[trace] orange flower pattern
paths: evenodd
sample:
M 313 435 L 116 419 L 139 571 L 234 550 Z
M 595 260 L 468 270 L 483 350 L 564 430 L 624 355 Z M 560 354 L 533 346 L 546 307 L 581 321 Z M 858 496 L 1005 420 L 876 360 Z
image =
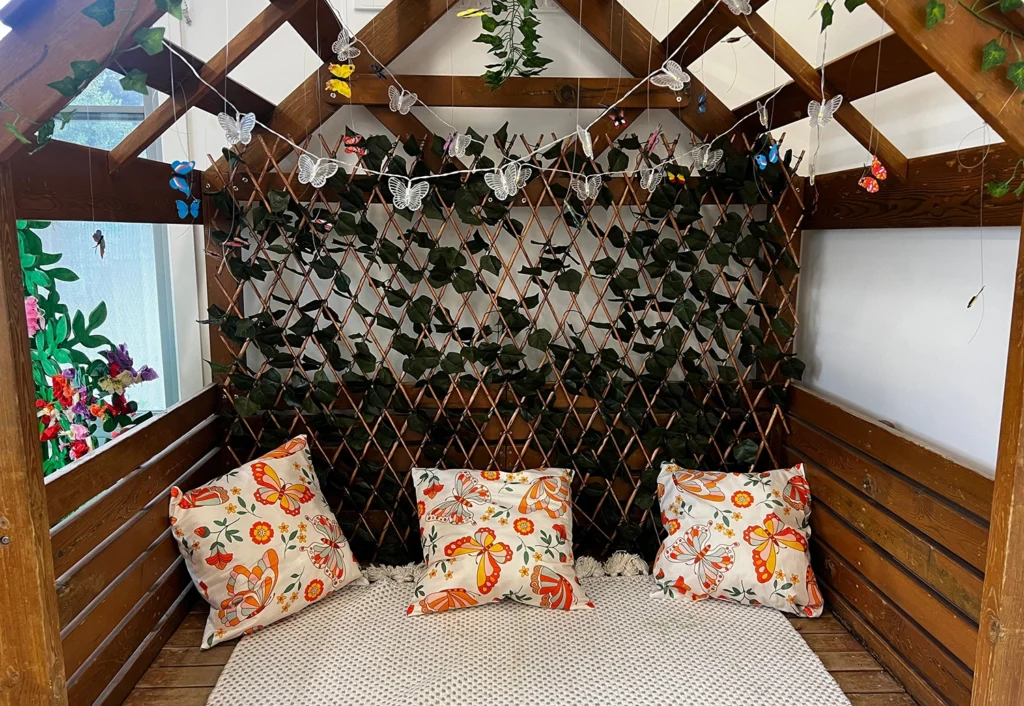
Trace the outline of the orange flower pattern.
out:
M 305 437 L 299 436 L 263 456 L 232 471 L 201 488 L 185 492 L 176 488 L 171 491 L 170 519 L 180 551 L 211 610 L 202 645 L 204 649 L 266 626 L 362 577 L 340 528 L 322 494 L 312 467 Z
M 825 604 L 810 564 L 808 548 L 811 495 L 802 464 L 791 468 L 751 474 L 728 474 L 691 471 L 669 463 L 663 465 L 658 479 L 662 521 L 669 534 L 658 553 L 653 571 L 659 592 L 671 596 L 685 596 L 692 600 L 713 598 L 753 605 L 762 605 L 808 617 L 820 616 Z
M 436 613 L 507 599 L 553 609 L 568 610 L 593 607 L 576 578 L 572 553 L 571 472 L 559 469 L 510 473 L 484 471 L 417 469 L 416 482 L 420 520 L 420 535 L 428 572 L 414 590 L 414 599 L 407 612 L 412 615 Z M 445 492 L 430 494 L 436 486 L 444 486 Z

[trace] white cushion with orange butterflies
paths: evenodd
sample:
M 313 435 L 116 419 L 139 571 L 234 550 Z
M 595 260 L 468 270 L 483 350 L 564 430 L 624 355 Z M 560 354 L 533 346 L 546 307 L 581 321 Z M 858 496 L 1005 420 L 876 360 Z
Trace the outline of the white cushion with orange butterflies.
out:
M 174 487 L 171 492 L 170 522 L 194 582 L 211 606 L 202 648 L 257 630 L 295 612 L 354 581 L 364 581 L 336 520 L 321 493 L 310 460 L 305 437 L 300 435 L 273 451 L 214 480 L 202 487 L 186 492 Z
M 415 589 L 409 615 L 434 613 L 509 599 L 530 605 L 563 610 L 593 607 L 576 578 L 572 549 L 571 471 L 556 469 L 510 473 L 487 471 L 415 469 L 421 537 L 427 572 Z
M 790 468 L 750 474 L 690 471 L 669 463 L 662 464 L 658 488 L 664 525 L 669 534 L 658 551 L 653 571 L 660 593 L 697 600 L 710 597 L 752 605 L 763 605 L 804 616 L 819 617 L 823 609 L 823 599 L 810 564 L 808 548 L 811 495 L 802 464 Z

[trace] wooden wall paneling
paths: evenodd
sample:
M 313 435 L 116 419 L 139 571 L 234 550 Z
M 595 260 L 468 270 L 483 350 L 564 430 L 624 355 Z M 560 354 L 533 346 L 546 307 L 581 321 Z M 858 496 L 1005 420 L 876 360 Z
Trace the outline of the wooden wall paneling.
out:
M 58 574 L 63 574 L 92 551 L 113 532 L 131 518 L 154 498 L 163 495 L 177 478 L 216 447 L 223 434 L 215 417 L 210 417 L 186 435 L 83 508 L 53 528 L 51 536 L 54 565 Z
M 850 485 L 861 489 L 864 494 L 925 535 L 936 541 L 977 569 L 983 569 L 988 529 L 982 522 L 974 519 L 925 489 L 878 465 L 848 446 L 817 431 L 800 419 L 793 418 L 790 422 L 790 433 L 787 443 Z
M 111 47 L 126 48 L 134 43 L 133 35 L 140 28 L 149 26 L 165 13 L 153 2 L 141 2 L 119 15 L 116 21 L 105 27 L 82 13 L 82 9 L 92 4 L 92 0 L 52 0 L 38 12 L 26 14 L 23 21 L 0 42 L 0 100 L 17 110 L 24 120 L 17 121 L 17 127 L 27 134 L 34 132 L 29 121 L 36 125 L 48 120 L 68 104 L 72 98 L 46 86 L 70 75 L 70 62 L 94 60 L 102 65 L 110 61 L 114 54 Z M 0 162 L 6 161 L 24 146 L 6 129 L 0 132 Z
M 124 53 L 110 69 L 122 73 L 135 69 L 146 72 L 148 86 L 169 96 L 173 91 L 180 95 L 193 96 L 193 101 L 188 104 L 216 116 L 225 109 L 223 100 L 211 91 L 197 96 L 196 87 L 200 83 L 191 69 L 201 71 L 205 65 L 203 61 L 181 47 L 173 45 L 174 49 L 182 58 L 166 49 L 159 54 L 150 55 L 142 51 Z M 268 119 L 274 108 L 274 104 L 228 77 L 217 84 L 241 113 L 253 112 L 261 122 Z
M 356 34 L 370 48 L 355 61 L 358 73 L 369 73 L 371 60 L 367 57 L 371 51 L 385 66 L 392 61 L 447 12 L 452 0 L 393 0 Z M 297 143 L 302 142 L 337 111 L 338 107 L 327 103 L 324 88 L 326 65 L 313 73 L 275 108 L 269 124 L 272 129 Z M 271 159 L 280 160 L 293 149 L 281 140 L 268 144 L 255 139 L 244 152 L 244 160 L 254 172 L 259 173 Z M 224 185 L 220 175 L 229 173 L 226 161 L 222 157 L 204 173 L 204 179 L 214 189 Z M 253 134 L 267 135 L 260 127 Z
M 936 228 L 991 226 L 1019 226 L 1022 216 L 1022 201 L 1012 193 L 998 198 L 988 195 L 983 182 L 1009 180 L 1017 166 L 1018 154 L 1004 143 L 987 147 L 972 148 L 910 159 L 908 179 L 903 182 L 888 180 L 878 194 L 869 194 L 856 184 L 864 170 L 860 168 L 816 176 L 819 207 L 808 215 L 805 227 L 809 229 Z
M 794 452 L 788 455 L 787 463 L 803 462 L 814 496 L 815 506 L 822 503 L 881 547 L 892 557 L 977 623 L 980 613 L 981 591 L 983 579 L 979 572 L 972 570 L 937 544 L 929 541 L 858 491 L 842 482 L 820 466 Z
M 690 100 L 683 95 L 683 102 L 677 102 L 675 91 L 651 85 L 650 91 L 638 91 L 627 97 L 624 96 L 633 86 L 633 80 L 624 81 L 614 78 L 559 78 L 553 77 L 509 78 L 498 90 L 490 90 L 478 76 L 401 75 L 395 78 L 402 85 L 415 87 L 419 98 L 427 104 L 461 107 L 556 108 L 602 108 L 625 98 L 619 105 L 625 109 L 659 108 L 673 110 L 688 107 Z M 327 94 L 324 101 L 337 107 L 352 105 L 374 105 L 385 106 L 389 104 L 388 88 L 393 84 L 389 81 L 382 81 L 373 73 L 352 75 L 353 97 Z
M 882 593 L 968 667 L 973 669 L 977 640 L 977 627 L 971 621 L 948 605 L 941 597 L 895 563 L 869 539 L 861 535 L 824 505 L 818 505 L 812 514 L 811 522 L 814 535 L 847 561 Z
M 993 481 L 977 472 L 946 457 L 937 451 L 899 431 L 883 425 L 839 403 L 799 386 L 792 386 L 790 390 L 790 413 L 810 422 L 819 429 L 842 440 L 948 500 L 983 519 L 989 519 L 992 503 Z
M 929 671 L 927 665 L 934 664 L 933 670 L 940 669 L 937 662 L 925 662 L 926 668 L 921 672 L 880 633 L 875 628 L 869 621 L 834 588 L 819 573 L 818 577 L 826 602 L 833 614 L 863 642 L 869 651 L 890 673 L 894 675 L 913 697 L 919 706 L 948 706 L 951 702 L 944 694 L 952 694 L 959 697 L 962 704 L 969 704 L 970 692 L 969 674 L 967 684 L 956 678 L 951 679 L 952 692 L 940 691 L 924 676 Z M 857 593 L 868 600 L 859 602 L 862 610 L 885 609 L 885 600 L 872 593 Z M 901 635 L 911 635 L 916 626 L 909 625 L 907 631 L 897 618 L 883 624 L 883 629 Z M 833 565 L 833 572 L 839 576 L 836 582 L 841 583 L 850 578 L 855 582 L 854 572 L 842 573 L 841 560 L 837 559 Z M 926 637 L 921 634 L 918 644 L 925 644 Z M 939 671 L 940 676 L 947 678 L 952 674 Z M 821 555 L 825 556 L 827 550 L 821 549 Z M 921 652 L 915 650 L 914 654 L 921 656 Z
M 777 64 L 790 75 L 810 99 L 821 100 L 821 75 L 797 50 L 790 45 L 757 13 L 739 16 L 733 14 L 723 5 L 717 5 L 716 12 L 721 19 L 734 21 L 735 25 L 747 32 L 748 36 L 767 54 L 774 57 Z M 880 133 L 850 101 L 844 101 L 833 117 L 855 139 L 870 152 L 875 154 L 897 180 L 905 180 L 908 175 L 908 161 L 905 155 Z M 840 93 L 826 81 L 825 86 L 826 97 L 830 98 Z
M 867 0 L 867 4 L 880 16 L 884 14 L 886 23 L 934 70 L 998 133 L 1017 154 L 1024 154 L 1024 111 L 1006 109 L 1017 93 L 1016 87 L 1005 78 L 1005 71 L 980 71 L 978 61 L 982 47 L 989 41 L 999 39 L 1002 33 L 1000 29 L 969 16 L 967 12 L 953 14 L 930 30 L 925 27 L 922 5 L 916 0 Z M 959 51 L 950 51 L 949 47 L 956 47 Z
M 4 598 L 0 606 L 0 699 L 1 704 L 67 704 L 54 581 L 38 433 L 20 261 L 11 166 L 0 161 L 0 297 L 0 386 L 5 392 L 5 402 L 0 408 L 0 481 L 4 490 L 0 494 L 0 593 Z
M 166 571 L 180 556 L 176 539 L 168 526 L 160 537 L 141 555 L 89 606 L 88 611 L 78 617 L 61 632 L 66 671 L 73 674 L 106 638 L 112 628 L 118 624 Z
M 26 151 L 16 153 L 10 163 L 15 177 L 14 192 L 16 216 L 24 220 L 107 221 L 145 223 L 181 223 L 168 182 L 173 173 L 169 164 L 137 157 L 115 176 L 107 173 L 107 151 L 55 140 L 33 156 Z M 194 179 L 193 188 L 198 190 Z
M 91 704 L 102 693 L 121 670 L 167 612 L 186 591 L 191 590 L 191 582 L 183 560 L 180 556 L 123 619 L 110 633 L 97 649 L 79 669 L 68 678 L 68 699 L 73 704 Z
M 110 150 L 108 157 L 108 169 L 111 174 L 116 174 L 132 159 L 140 154 L 174 124 L 175 120 L 200 98 L 211 93 L 210 85 L 218 85 L 272 34 L 311 0 L 279 0 L 265 8 L 204 65 L 200 72 L 203 81 L 197 81 L 191 91 L 181 96 L 176 92 L 158 106 L 119 143 Z
M 149 634 L 110 681 L 104 690 L 94 702 L 95 706 L 116 706 L 122 703 L 152 663 L 170 637 L 187 615 L 195 597 L 193 588 L 190 583 L 155 625 Z M 187 706 L 179 702 L 176 706 Z
M 991 520 L 978 649 L 976 688 L 972 704 L 976 706 L 1011 706 L 1024 702 L 1024 681 L 1021 677 L 1021 665 L 1024 661 L 1024 517 L 1024 505 L 1024 246 L 1019 249 L 1014 285 L 1014 293 Z
M 128 431 L 79 461 L 68 466 L 46 478 L 46 491 L 49 522 L 51 527 L 109 488 L 184 435 L 201 421 L 216 413 L 219 391 L 211 384 L 194 396 L 179 402 L 162 414 Z
M 825 67 L 825 75 L 834 88 L 844 96 L 844 102 L 851 102 L 931 73 L 931 69 L 897 34 L 891 33 L 876 41 L 828 62 Z M 757 102 L 767 105 L 771 129 L 807 119 L 808 98 L 806 93 L 795 81 L 785 86 L 777 94 L 771 90 L 736 109 L 738 115 L 747 115 L 755 112 Z M 878 70 L 879 65 L 884 66 L 884 70 Z
M 139 557 L 143 555 L 168 529 L 168 497 L 162 494 L 154 498 L 141 510 L 106 539 L 68 572 L 58 578 L 56 586 L 61 629 L 63 630 L 74 620 Z M 220 448 L 215 448 L 205 455 L 178 478 L 172 484 L 188 491 L 225 472 L 224 455 Z

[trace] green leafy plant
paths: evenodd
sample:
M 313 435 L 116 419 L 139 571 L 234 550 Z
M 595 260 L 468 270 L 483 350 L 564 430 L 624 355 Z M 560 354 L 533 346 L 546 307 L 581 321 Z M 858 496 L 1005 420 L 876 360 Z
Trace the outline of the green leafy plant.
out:
M 539 75 L 552 60 L 540 55 L 536 45 L 541 36 L 536 32 L 539 24 L 535 14 L 536 0 L 493 0 L 490 13 L 481 13 L 480 18 L 483 31 L 474 41 L 488 45 L 490 53 L 500 61 L 488 65 L 483 77 L 490 90 L 496 90 L 511 76 L 529 77 Z
M 131 45 L 118 49 L 141 4 L 151 0 L 129 0 L 123 3 L 124 7 L 118 8 L 114 0 L 96 0 L 80 12 L 104 27 L 114 24 L 120 15 L 124 15 L 124 20 L 104 61 L 88 60 L 70 61 L 70 74 L 46 85 L 69 99 L 75 98 L 103 69 L 104 65 L 131 51 L 141 50 L 152 56 L 162 52 L 165 29 L 161 27 L 143 27 L 136 30 Z M 50 143 L 59 120 L 62 128 L 69 122 L 74 111 L 66 111 L 46 121 L 38 122 L 25 117 L 12 106 L 0 100 L 0 114 L 12 114 L 15 119 L 3 121 L 4 128 L 23 144 L 33 144 L 19 125 L 29 125 L 35 133 L 35 152 Z M 120 67 L 123 75 L 120 82 L 123 89 L 147 95 L 147 73 L 134 68 L 129 70 Z M 152 0 L 156 6 L 179 20 L 183 18 L 181 0 Z
M 94 450 L 108 438 L 150 417 L 150 413 L 139 415 L 137 404 L 126 399 L 125 390 L 132 385 L 155 379 L 158 375 L 146 365 L 136 370 L 124 344 L 115 347 L 109 339 L 97 332 L 107 318 L 107 305 L 101 301 L 87 317 L 80 311 L 72 312 L 59 296 L 58 283 L 77 281 L 74 271 L 55 265 L 62 259 L 60 254 L 46 252 L 36 231 L 49 227 L 47 222 L 19 221 L 17 225 L 34 386 L 43 459 L 43 473 L 47 475 Z

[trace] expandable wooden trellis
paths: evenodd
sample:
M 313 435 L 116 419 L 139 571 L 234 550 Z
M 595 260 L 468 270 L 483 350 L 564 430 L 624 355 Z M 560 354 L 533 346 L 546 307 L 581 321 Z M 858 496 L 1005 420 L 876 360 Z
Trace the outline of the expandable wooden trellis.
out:
M 307 433 L 361 558 L 412 559 L 419 553 L 413 467 L 440 465 L 512 472 L 540 466 L 569 466 L 577 469 L 577 550 L 600 555 L 623 547 L 654 554 L 660 523 L 652 511 L 654 467 L 665 457 L 715 470 L 777 467 L 785 380 L 778 373 L 791 354 L 796 323 L 795 296 L 800 223 L 803 207 L 800 181 L 785 171 L 783 194 L 770 206 L 741 204 L 712 190 L 703 197 L 704 218 L 691 225 L 651 216 L 643 206 L 649 197 L 634 178 L 618 179 L 606 219 L 599 206 L 588 206 L 577 224 L 566 211 L 581 204 L 566 198 L 566 175 L 543 172 L 516 198 L 513 211 L 524 220 L 517 237 L 506 219 L 468 227 L 437 191 L 437 220 L 416 213 L 406 229 L 383 183 L 374 182 L 358 209 L 342 205 L 356 177 L 319 191 L 305 187 L 275 159 L 262 173 L 247 167 L 244 153 L 233 174 L 218 174 L 233 212 L 216 214 L 207 244 L 219 354 L 228 399 L 243 412 L 259 399 L 262 418 L 242 415 L 228 444 L 238 463 L 294 434 Z M 760 243 L 758 256 L 727 262 L 735 246 L 718 229 L 733 212 L 747 228 L 757 211 L 779 226 L 777 248 Z M 471 293 L 420 278 L 404 290 L 409 271 L 424 272 L 441 244 L 458 248 L 473 282 Z M 244 250 L 222 244 L 245 214 L 273 212 L 273 191 L 305 205 L 296 220 L 244 232 L 250 240 Z M 551 273 L 538 276 L 540 260 L 557 254 L 583 265 L 579 294 L 559 290 Z M 613 277 L 597 275 L 590 263 L 607 258 L 619 269 L 634 257 L 639 294 L 613 293 Z M 334 225 L 346 217 L 371 218 L 380 230 L 366 240 L 313 225 L 312 218 Z M 697 295 L 687 322 L 672 313 L 677 293 L 665 300 L 669 280 Z M 429 302 L 438 332 L 410 323 L 407 301 Z M 402 369 L 426 346 L 436 353 L 423 383 Z M 660 253 L 678 251 L 695 259 L 692 272 L 651 265 Z M 447 359 L 480 344 L 494 346 L 496 361 Z M 767 361 L 751 355 L 750 322 L 760 322 L 762 350 L 773 350 Z M 576 153 L 565 149 L 551 166 L 568 172 L 582 168 Z M 400 256 L 381 264 L 376 258 L 389 242 Z M 231 274 L 266 269 L 266 281 Z M 539 374 L 546 384 L 533 390 L 523 377 Z M 524 153 L 542 144 L 518 137 Z M 532 370 L 518 365 L 527 356 L 536 360 Z M 340 143 L 323 149 L 333 156 L 344 149 Z M 680 142 L 663 140 L 670 156 Z M 344 297 L 338 295 L 338 277 L 345 278 Z M 734 313 L 729 325 L 715 311 Z M 704 243 L 700 226 L 715 234 Z M 681 187 L 661 186 L 675 197 Z M 338 258 L 336 270 L 323 259 Z

